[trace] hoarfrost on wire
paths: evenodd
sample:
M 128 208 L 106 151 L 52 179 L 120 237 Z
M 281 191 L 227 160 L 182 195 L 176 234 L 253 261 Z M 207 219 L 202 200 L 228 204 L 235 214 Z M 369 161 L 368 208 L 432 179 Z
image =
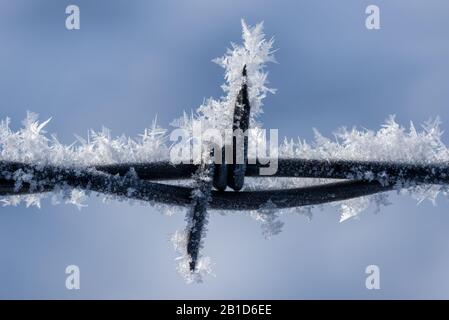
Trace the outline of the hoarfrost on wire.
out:
M 250 216 L 256 220 L 261 222 L 262 235 L 263 235 L 265 239 L 271 239 L 271 237 L 280 233 L 284 224 L 279 218 L 278 209 L 275 204 L 270 201 L 269 200 L 261 209 L 252 211 L 250 212 Z
M 137 138 L 131 138 L 123 135 L 112 138 L 109 130 L 104 128 L 100 131 L 91 131 L 86 139 L 76 135 L 76 141 L 68 146 L 59 142 L 55 135 L 48 135 L 45 130 L 51 119 L 39 123 L 37 114 L 28 112 L 21 129 L 14 131 L 10 128 L 10 118 L 0 121 L 0 161 L 16 161 L 41 165 L 47 164 L 70 167 L 133 162 L 168 161 L 170 150 L 166 130 L 158 126 L 156 121 Z M 433 163 L 449 161 L 449 151 L 442 141 L 439 119 L 426 122 L 420 132 L 411 122 L 408 130 L 396 122 L 392 115 L 378 131 L 341 128 L 336 132 L 335 139 L 326 138 L 315 129 L 315 140 L 311 143 L 301 140 L 285 140 L 279 147 L 279 156 L 285 158 L 362 160 L 399 161 L 411 163 Z M 266 40 L 262 23 L 252 27 L 242 21 L 242 45 L 233 44 L 224 56 L 213 60 L 225 69 L 225 83 L 222 87 L 226 95 L 218 99 L 208 99 L 190 117 L 186 114 L 171 124 L 191 131 L 194 122 L 200 122 L 203 130 L 210 128 L 222 130 L 231 127 L 235 100 L 242 81 L 242 68 L 246 64 L 248 77 L 250 101 L 252 109 L 250 126 L 254 129 L 260 128 L 256 118 L 262 112 L 263 98 L 276 91 L 268 87 L 266 64 L 275 61 L 273 54 L 273 39 Z M 323 179 L 295 179 L 270 178 L 266 179 L 250 179 L 246 189 L 294 187 L 320 183 L 327 181 Z M 367 202 L 378 202 L 378 197 L 371 196 L 340 202 L 342 220 L 355 216 L 367 206 Z M 441 186 L 424 186 L 413 187 L 401 192 L 410 194 L 420 202 L 426 199 L 434 202 L 438 193 L 447 191 Z M 3 205 L 17 205 L 23 199 L 27 206 L 35 205 L 40 207 L 40 200 L 45 194 L 13 196 L 0 198 Z M 83 191 L 77 190 L 70 193 L 60 191 L 65 203 L 71 203 L 81 208 L 85 199 Z M 17 181 L 17 185 L 24 179 L 33 180 L 23 175 Z M 54 203 L 61 202 L 54 198 Z
M 156 121 L 137 138 L 131 138 L 123 135 L 113 138 L 108 129 L 104 128 L 100 131 L 90 131 L 87 138 L 76 136 L 76 142 L 65 146 L 53 135 L 48 135 L 45 130 L 51 119 L 39 123 L 37 114 L 28 112 L 21 129 L 12 131 L 9 117 L 0 122 L 0 161 L 13 161 L 43 165 L 77 168 L 101 164 L 140 162 L 169 161 L 171 148 L 166 130 L 158 126 Z M 441 139 L 440 119 L 426 122 L 420 131 L 411 122 L 408 129 L 398 124 L 392 115 L 378 131 L 342 128 L 336 132 L 334 139 L 324 137 L 315 129 L 315 140 L 311 143 L 301 140 L 285 140 L 279 147 L 279 158 L 364 160 L 369 161 L 388 161 L 429 164 L 449 161 L 449 151 Z M 266 64 L 275 61 L 273 47 L 274 40 L 265 38 L 262 22 L 251 28 L 242 20 L 242 31 L 243 45 L 232 44 L 224 56 L 213 61 L 225 69 L 224 96 L 217 99 L 209 98 L 190 116 L 186 113 L 180 118 L 172 122 L 171 126 L 192 132 L 194 126 L 199 124 L 202 130 L 217 129 L 221 132 L 232 127 L 234 105 L 243 80 L 242 69 L 246 65 L 251 109 L 250 127 L 258 139 L 265 139 L 260 133 L 261 126 L 257 119 L 262 112 L 263 98 L 276 91 L 268 87 Z M 190 258 L 186 251 L 186 230 L 174 233 L 172 240 L 180 254 L 178 269 L 188 282 L 200 282 L 202 275 L 211 273 L 211 262 L 208 257 L 200 256 L 195 271 L 191 272 L 189 266 Z M 268 238 L 280 232 L 284 223 L 279 220 L 280 214 L 299 212 L 311 217 L 311 207 L 301 208 L 277 209 L 271 202 L 249 214 L 261 223 L 263 235 Z M 355 217 L 373 204 L 377 207 L 389 204 L 386 193 L 333 203 L 339 208 L 342 221 Z M 262 179 L 247 179 L 246 190 L 295 187 L 323 183 L 330 179 L 300 179 L 266 178 Z M 437 185 L 423 185 L 404 188 L 398 184 L 398 192 L 409 194 L 420 202 L 428 199 L 434 203 L 439 192 L 447 193 L 446 187 Z M 60 187 L 52 193 L 52 203 L 56 204 L 61 202 L 73 204 L 80 209 L 85 206 L 86 192 L 78 189 L 67 189 Z M 0 202 L 4 205 L 17 205 L 23 200 L 27 206 L 41 206 L 41 199 L 49 194 L 2 196 Z M 14 177 L 17 189 L 24 183 L 39 183 L 25 172 L 20 172 Z M 165 205 L 151 204 L 170 214 L 179 210 Z M 104 196 L 105 201 L 112 199 L 125 200 L 119 197 Z M 202 194 L 193 194 L 201 198 Z

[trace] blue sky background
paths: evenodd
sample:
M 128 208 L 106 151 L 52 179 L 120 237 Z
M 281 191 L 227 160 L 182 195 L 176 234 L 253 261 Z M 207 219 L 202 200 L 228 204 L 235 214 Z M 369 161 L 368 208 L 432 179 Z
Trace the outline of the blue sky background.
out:
M 231 41 L 240 42 L 240 20 L 243 16 L 251 24 L 264 20 L 267 34 L 276 38 L 278 64 L 270 66 L 270 82 L 279 92 L 265 100 L 265 113 L 261 118 L 266 128 L 279 128 L 281 136 L 312 138 L 314 126 L 327 136 L 342 125 L 378 129 L 389 114 L 396 114 L 399 122 L 406 125 L 411 120 L 418 124 L 431 117 L 440 116 L 445 130 L 449 121 L 449 27 L 449 5 L 447 1 L 361 0 L 253 1 L 174 1 L 0 0 L 0 118 L 12 117 L 12 128 L 18 128 L 28 109 L 39 113 L 42 119 L 54 117 L 48 129 L 66 143 L 74 142 L 73 133 L 86 135 L 88 128 L 100 129 L 103 124 L 115 133 L 134 136 L 150 125 L 156 114 L 164 128 L 184 110 L 195 109 L 205 97 L 222 95 L 223 70 L 209 61 L 223 54 Z M 426 202 L 419 205 L 411 198 L 391 195 L 391 204 L 376 215 L 366 211 L 359 219 L 340 223 L 336 210 L 331 207 L 316 212 L 311 222 L 301 215 L 284 216 L 284 231 L 270 241 L 264 240 L 257 222 L 242 214 L 211 217 L 204 253 L 212 257 L 216 276 L 199 285 L 186 285 L 175 270 L 175 252 L 168 240 L 170 233 L 185 226 L 182 215 L 167 217 L 148 207 L 114 202 L 106 204 L 94 196 L 82 211 L 67 205 L 52 206 L 47 200 L 42 208 L 8 207 L 0 208 L 0 298 L 273 298 L 449 298 L 449 227 L 448 200 L 440 196 L 437 208 Z M 65 6 L 76 3 L 81 9 L 81 31 L 65 30 Z M 370 31 L 365 28 L 365 7 L 374 3 L 381 8 L 381 31 Z M 68 291 L 65 287 L 65 266 L 75 264 L 81 268 L 81 291 Z M 365 266 L 378 264 L 381 271 L 381 290 L 374 291 L 365 289 Z

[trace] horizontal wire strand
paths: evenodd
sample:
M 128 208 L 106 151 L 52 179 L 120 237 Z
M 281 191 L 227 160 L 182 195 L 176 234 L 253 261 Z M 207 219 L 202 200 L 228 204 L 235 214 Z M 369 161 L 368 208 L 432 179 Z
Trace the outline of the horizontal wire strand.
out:
M 139 200 L 182 206 L 190 206 L 192 188 L 153 182 L 139 176 L 139 169 L 146 168 L 145 177 L 165 177 L 162 170 L 155 174 L 147 169 L 168 167 L 167 163 L 155 165 L 131 166 L 139 178 L 128 174 L 124 173 L 125 165 L 119 165 L 120 170 L 113 166 L 108 166 L 106 171 L 97 170 L 106 167 L 79 169 L 81 168 L 63 168 L 51 166 L 35 166 L 27 164 L 0 162 L 0 195 L 12 195 L 53 191 L 59 187 L 77 188 Z M 280 208 L 285 208 L 312 205 L 344 200 L 391 190 L 403 186 L 393 182 L 397 179 L 407 179 L 414 184 L 429 183 L 443 184 L 447 183 L 447 165 L 411 165 L 376 163 L 357 163 L 359 169 L 371 168 L 380 175 L 382 169 L 390 174 L 397 173 L 398 176 L 391 175 L 386 179 L 386 183 L 375 180 L 352 180 L 305 187 L 286 189 L 232 192 L 226 191 L 212 191 L 210 209 L 237 210 L 251 210 L 260 208 L 269 201 Z M 311 177 L 342 178 L 347 174 L 354 174 L 354 169 L 348 169 L 348 165 L 355 162 L 340 162 L 339 166 L 335 166 L 333 172 L 327 173 L 320 171 L 331 163 L 312 171 L 303 170 L 295 175 Z M 12 175 L 19 170 L 32 174 L 34 179 L 41 182 L 33 187 L 25 182 L 18 189 Z M 171 166 L 167 173 L 174 177 L 177 170 L 198 167 L 194 165 Z M 294 165 L 280 170 L 282 176 L 289 176 Z M 412 181 L 410 174 L 416 173 L 417 179 Z M 292 161 L 296 165 L 304 161 Z M 320 162 L 322 166 L 326 162 Z

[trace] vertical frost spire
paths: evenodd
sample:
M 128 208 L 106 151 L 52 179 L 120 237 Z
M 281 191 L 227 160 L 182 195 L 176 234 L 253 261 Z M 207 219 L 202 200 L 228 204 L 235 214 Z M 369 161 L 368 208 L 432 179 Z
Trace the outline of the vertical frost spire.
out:
M 195 116 L 186 121 L 185 116 L 181 121 L 173 122 L 192 133 L 193 123 L 198 122 L 201 130 L 216 129 L 222 131 L 232 129 L 240 129 L 244 132 L 256 123 L 253 118 L 261 113 L 262 101 L 266 96 L 268 92 L 272 93 L 276 91 L 267 87 L 267 74 L 265 70 L 266 63 L 275 61 L 272 49 L 274 39 L 266 40 L 263 30 L 263 22 L 251 27 L 242 19 L 242 35 L 243 43 L 239 45 L 232 43 L 230 48 L 223 57 L 212 60 L 225 69 L 225 83 L 221 86 L 226 95 L 217 100 L 211 98 L 198 108 Z M 195 174 L 194 178 L 196 186 L 192 195 L 192 208 L 187 217 L 186 239 L 185 244 L 187 249 L 184 253 L 188 263 L 183 259 L 180 263 L 180 270 L 184 275 L 191 273 L 187 278 L 191 280 L 192 274 L 196 273 L 197 263 L 207 220 L 207 209 L 210 191 L 214 174 L 214 165 L 209 163 L 210 150 L 206 150 L 202 155 L 200 171 Z M 229 172 L 228 185 L 237 190 L 243 188 L 244 169 L 245 164 L 233 166 Z M 246 138 L 243 148 L 247 149 L 247 140 Z M 251 117 L 249 110 L 251 105 Z M 223 165 L 217 168 L 225 168 Z M 234 146 L 234 156 L 236 151 Z M 246 151 L 244 155 L 246 161 Z
M 262 100 L 266 97 L 268 93 L 275 93 L 275 90 L 268 87 L 268 82 L 267 78 L 268 74 L 265 70 L 266 64 L 270 62 L 276 62 L 273 49 L 274 38 L 267 40 L 263 30 L 263 22 L 259 23 L 254 26 L 249 26 L 243 19 L 241 20 L 243 45 L 238 45 L 233 43 L 224 56 L 212 60 L 225 69 L 225 77 L 226 83 L 221 86 L 227 96 L 222 98 L 224 109 L 232 112 L 233 106 L 243 80 L 242 69 L 246 67 L 249 91 L 249 99 L 252 109 L 252 120 L 262 112 Z
M 267 78 L 268 74 L 265 70 L 267 63 L 276 61 L 273 55 L 273 38 L 267 40 L 263 31 L 263 22 L 253 26 L 246 25 L 246 21 L 242 20 L 242 44 L 231 43 L 231 46 L 223 56 L 212 60 L 225 69 L 225 83 L 221 86 L 225 95 L 217 99 L 209 98 L 197 109 L 195 117 L 192 121 L 201 121 L 203 130 L 211 128 L 223 130 L 232 128 L 234 106 L 243 80 L 242 69 L 246 66 L 249 91 L 249 100 L 252 110 L 252 115 L 250 121 L 250 127 L 257 125 L 255 120 L 262 111 L 263 99 L 270 93 L 275 93 L 275 90 L 268 87 L 268 82 Z

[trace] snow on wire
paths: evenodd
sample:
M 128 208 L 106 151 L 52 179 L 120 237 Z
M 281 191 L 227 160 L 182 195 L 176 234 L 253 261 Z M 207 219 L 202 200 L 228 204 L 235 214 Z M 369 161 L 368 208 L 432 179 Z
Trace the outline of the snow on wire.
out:
M 171 164 L 167 130 L 159 127 L 156 122 L 135 140 L 124 135 L 113 139 L 107 129 L 97 132 L 91 131 L 87 140 L 78 136 L 75 144 L 64 145 L 53 136 L 48 136 L 44 130 L 50 119 L 40 123 L 36 114 L 28 113 L 22 128 L 17 131 L 11 130 L 9 117 L 0 123 L 0 200 L 3 205 L 17 205 L 23 201 L 27 207 L 33 205 L 40 207 L 43 197 L 51 196 L 53 203 L 65 202 L 82 208 L 90 192 L 103 193 L 107 198 L 134 200 L 149 203 L 168 212 L 179 211 L 186 213 L 187 228 L 172 235 L 174 246 L 180 253 L 178 269 L 188 282 L 201 281 L 202 275 L 211 272 L 211 260 L 201 254 L 208 218 L 208 209 L 227 213 L 244 210 L 261 223 L 264 235 L 268 238 L 280 232 L 283 224 L 278 217 L 284 213 L 295 212 L 311 214 L 311 209 L 329 202 L 339 207 L 342 221 L 356 216 L 372 204 L 379 206 L 387 203 L 385 191 L 394 190 L 412 195 L 419 201 L 430 199 L 433 203 L 440 192 L 447 195 L 449 180 L 449 151 L 441 139 L 442 134 L 438 120 L 425 123 L 419 132 L 411 122 L 408 130 L 398 124 L 392 116 L 378 131 L 351 129 L 340 129 L 333 140 L 324 137 L 316 131 L 314 142 L 286 140 L 279 146 L 278 171 L 271 177 L 261 177 L 258 172 L 263 165 L 246 163 L 241 167 L 234 167 L 224 173 L 227 165 L 213 164 L 209 147 L 202 150 L 201 159 L 192 159 L 186 164 Z M 235 127 L 237 119 L 247 117 L 240 126 L 253 128 L 257 139 L 264 139 L 257 134 L 262 125 L 257 120 L 262 111 L 263 99 L 275 90 L 268 87 L 266 64 L 275 61 L 273 54 L 273 39 L 265 40 L 262 22 L 252 28 L 242 21 L 243 45 L 233 45 L 223 57 L 213 60 L 225 69 L 224 96 L 218 99 L 209 98 L 197 109 L 196 114 L 173 121 L 172 126 L 190 131 L 200 122 L 202 130 L 213 129 L 224 130 Z M 230 185 L 228 176 L 235 178 L 239 173 L 242 191 L 224 191 L 226 184 L 236 190 L 240 189 L 234 180 Z M 239 105 L 247 108 L 237 116 Z M 217 180 L 225 183 L 217 187 Z

